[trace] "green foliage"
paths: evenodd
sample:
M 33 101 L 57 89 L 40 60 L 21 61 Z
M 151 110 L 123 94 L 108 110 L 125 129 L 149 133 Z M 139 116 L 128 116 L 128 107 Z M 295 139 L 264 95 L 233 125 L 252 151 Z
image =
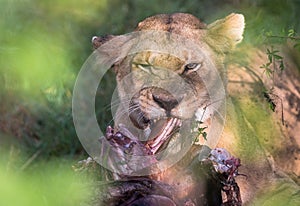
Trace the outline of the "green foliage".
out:
M 0 76 L 1 82 L 0 107 L 3 114 L 0 118 L 0 128 L 12 134 L 17 132 L 10 129 L 8 125 L 14 117 L 13 113 L 26 113 L 26 120 L 15 120 L 21 122 L 31 122 L 26 132 L 21 128 L 22 124 L 14 126 L 20 131 L 20 139 L 27 147 L 30 154 L 38 150 L 42 151 L 40 155 L 48 157 L 54 155 L 56 156 L 82 154 L 82 148 L 76 136 L 71 113 L 72 92 L 77 73 L 92 50 L 90 39 L 93 35 L 93 28 L 98 27 L 102 17 L 98 14 L 106 5 L 106 1 L 81 1 L 76 3 L 70 0 L 58 1 L 39 1 L 32 0 L 20 1 L 13 1 L 1 0 L 0 18 Z M 25 109 L 19 112 L 20 107 Z
M 69 161 L 53 161 L 45 163 L 36 163 L 33 168 L 27 171 L 10 171 L 7 167 L 8 164 L 3 164 L 6 162 L 0 162 L 0 183 L 1 181 L 0 190 L 0 205 L 18 206 L 20 205 L 25 206 L 40 205 L 38 206 L 49 205 L 79 205 L 89 198 L 88 183 L 91 180 L 76 175 L 71 169 Z
M 264 73 L 270 78 L 271 77 L 276 73 L 277 69 L 277 65 L 278 63 L 279 70 L 282 71 L 284 70 L 284 66 L 283 57 L 280 55 L 278 50 L 274 50 L 273 46 L 272 45 L 271 49 L 267 48 L 267 52 L 266 53 L 268 58 L 268 62 L 259 67 L 263 69 L 264 69 Z
M 203 140 L 207 140 L 207 132 L 205 130 L 209 127 L 205 126 L 203 127 L 199 127 L 198 128 L 198 134 L 199 132 L 198 136 L 200 135 L 205 139 Z M 204 123 L 203 122 L 199 122 L 199 125 L 202 126 L 200 125 Z
M 272 80 L 272 84 L 271 88 L 268 89 L 264 87 L 262 88 L 264 97 L 268 103 L 270 109 L 274 112 L 275 112 L 276 104 L 274 100 L 274 98 L 279 99 L 281 103 L 281 110 L 284 110 L 283 109 L 282 104 L 282 100 L 273 92 L 276 79 L 275 80 L 275 75 L 280 75 L 283 70 L 285 69 L 283 56 L 280 55 L 279 50 L 275 50 L 273 44 L 268 41 L 268 39 L 272 38 L 284 40 L 290 40 L 293 41 L 294 46 L 292 47 L 296 48 L 300 43 L 300 38 L 295 35 L 297 35 L 295 30 L 290 28 L 287 32 L 283 31 L 284 35 L 283 36 L 273 35 L 272 32 L 268 32 L 264 35 L 268 38 L 266 42 L 268 46 L 271 45 L 271 48 L 267 48 L 266 55 L 267 53 L 268 62 L 260 66 L 260 68 L 264 69 L 264 73 Z M 284 125 L 284 122 L 283 111 L 281 111 L 282 115 L 282 122 Z M 284 41 L 280 43 L 282 44 L 285 43 Z
M 269 151 L 274 152 L 274 142 L 277 142 L 280 137 L 278 129 L 273 121 L 270 117 L 270 113 L 262 106 L 258 106 L 257 102 L 252 100 L 257 97 L 255 93 L 254 96 L 247 95 L 237 96 L 231 98 L 232 102 L 231 101 L 227 108 L 228 111 L 226 117 L 228 119 L 227 123 L 229 128 L 231 128 L 235 135 L 240 138 L 238 141 L 238 156 L 242 159 L 245 164 L 257 162 L 265 158 L 262 146 Z
M 289 184 L 283 181 L 275 183 L 270 187 L 259 193 L 259 198 L 255 199 L 253 203 L 250 205 L 257 206 L 262 206 L 260 205 L 269 206 L 295 206 L 299 205 L 300 199 L 299 193 L 298 190 L 297 185 Z

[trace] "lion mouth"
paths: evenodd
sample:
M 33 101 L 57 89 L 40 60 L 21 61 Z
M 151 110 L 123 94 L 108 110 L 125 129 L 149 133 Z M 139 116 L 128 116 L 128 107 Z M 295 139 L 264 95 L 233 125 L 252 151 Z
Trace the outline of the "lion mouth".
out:
M 150 88 L 146 87 L 136 94 L 131 100 L 129 104 L 129 117 L 131 121 L 135 127 L 142 131 L 143 140 L 142 141 L 145 146 L 149 150 L 151 154 L 155 154 L 167 147 L 169 142 L 174 136 L 178 132 L 182 125 L 182 119 L 176 116 L 173 116 L 171 111 L 178 105 L 182 98 L 176 98 L 169 92 L 161 88 L 153 87 Z M 150 98 L 147 103 L 143 100 L 142 96 Z M 151 97 L 153 101 L 150 101 Z
M 147 141 L 143 141 L 144 145 L 149 149 L 151 154 L 155 154 L 166 147 L 168 143 L 174 134 L 177 133 L 182 125 L 182 120 L 176 117 L 162 117 L 154 119 L 148 119 L 140 109 L 141 108 L 135 108 L 129 115 L 130 119 L 135 126 L 139 129 L 140 129 L 144 131 L 144 138 Z
M 145 143 L 146 147 L 150 150 L 152 154 L 155 154 L 159 151 L 165 148 L 170 140 L 173 136 L 174 134 L 178 132 L 182 124 L 182 122 L 180 119 L 176 118 L 168 117 L 170 118 L 155 120 L 151 121 L 150 126 L 151 131 L 147 139 L 148 139 Z

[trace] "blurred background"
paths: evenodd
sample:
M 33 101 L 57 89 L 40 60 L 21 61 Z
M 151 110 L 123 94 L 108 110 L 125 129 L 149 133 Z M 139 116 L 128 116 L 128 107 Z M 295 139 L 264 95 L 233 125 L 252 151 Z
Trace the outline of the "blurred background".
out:
M 0 0 L 0 151 L 0 205 L 77 205 L 80 200 L 86 198 L 88 191 L 85 178 L 76 176 L 72 171 L 71 166 L 79 160 L 87 156 L 76 136 L 71 113 L 72 90 L 79 70 L 92 51 L 91 39 L 93 35 L 122 34 L 132 31 L 138 22 L 149 16 L 159 13 L 187 12 L 199 17 L 204 23 L 210 23 L 218 18 L 222 18 L 232 12 L 245 14 L 246 24 L 245 39 L 242 46 L 260 46 L 270 43 L 265 37 L 269 35 L 287 36 L 292 32 L 295 37 L 300 29 L 300 0 L 192 0 L 188 1 L 180 0 L 150 0 L 146 1 L 138 0 L 84 0 L 80 1 L 64 0 L 43 1 L 33 0 Z M 103 82 L 105 90 L 99 90 L 97 100 L 97 115 L 100 126 L 104 129 L 111 121 L 109 106 L 111 94 L 115 87 L 113 73 L 108 73 Z M 285 39 L 277 39 L 277 44 L 285 44 Z M 70 200 L 67 194 L 78 197 Z

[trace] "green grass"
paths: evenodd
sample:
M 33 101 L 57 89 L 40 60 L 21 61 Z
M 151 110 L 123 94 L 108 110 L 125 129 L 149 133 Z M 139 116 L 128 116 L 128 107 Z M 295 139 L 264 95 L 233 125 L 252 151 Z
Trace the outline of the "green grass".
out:
M 0 190 L 0 205 L 20 206 L 18 205 L 29 206 L 37 205 L 41 206 L 44 205 L 65 205 L 63 206 L 72 205 L 78 205 L 86 199 L 88 193 L 87 186 L 82 183 L 76 183 L 77 180 L 72 172 L 66 172 L 66 168 L 61 168 L 56 170 L 47 165 L 47 167 L 42 170 L 39 167 L 39 171 L 35 171 L 35 173 L 25 175 L 23 174 L 0 174 L 0 179 L 1 183 Z
M 75 162 L 71 160 L 54 159 L 47 161 L 35 161 L 28 167 L 26 167 L 26 155 L 16 149 L 11 148 L 8 155 L 1 152 L 0 169 L 0 205 L 19 206 L 19 205 L 26 206 L 31 206 L 40 205 L 38 206 L 60 205 L 65 206 L 70 205 L 80 205 L 85 202 L 87 202 L 90 194 L 88 184 L 92 180 L 84 176 L 74 173 L 71 166 Z

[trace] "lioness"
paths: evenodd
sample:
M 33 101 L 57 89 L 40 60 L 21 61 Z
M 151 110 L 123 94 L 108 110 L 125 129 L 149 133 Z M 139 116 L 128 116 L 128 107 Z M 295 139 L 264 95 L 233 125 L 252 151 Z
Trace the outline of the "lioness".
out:
M 108 163 L 110 168 L 116 171 L 115 179 L 125 178 L 129 176 L 138 176 L 140 171 L 144 175 L 152 169 L 151 178 L 165 183 L 172 188 L 168 198 L 155 193 L 147 196 L 125 201 L 125 205 L 153 205 L 156 199 L 156 205 L 173 205 L 177 204 L 194 205 L 212 204 L 217 205 L 221 203 L 219 195 L 215 194 L 216 200 L 209 202 L 204 202 L 200 195 L 207 194 L 208 186 L 200 182 L 206 180 L 198 177 L 194 170 L 189 168 L 193 160 L 197 160 L 201 146 L 196 145 L 189 147 L 188 153 L 183 152 L 183 158 L 170 168 L 164 164 L 155 164 L 165 155 L 160 153 L 167 149 L 167 154 L 171 153 L 171 157 L 184 150 L 185 144 L 192 145 L 195 140 L 193 136 L 189 138 L 188 133 L 195 129 L 192 123 L 197 122 L 196 129 L 209 127 L 207 140 L 200 136 L 200 143 L 210 146 L 216 143 L 232 152 L 236 152 L 238 145 L 234 132 L 226 129 L 220 142 L 207 143 L 217 135 L 212 127 L 220 122 L 211 120 L 216 112 L 222 111 L 223 102 L 226 97 L 224 92 L 223 83 L 225 75 L 223 62 L 226 54 L 232 51 L 237 44 L 241 42 L 245 24 L 243 14 L 232 14 L 209 25 L 203 23 L 191 14 L 176 13 L 158 15 L 150 17 L 139 23 L 135 32 L 146 32 L 136 37 L 138 41 L 134 43 L 134 47 L 138 47 L 142 44 L 146 46 L 136 52 L 131 52 L 124 58 L 115 58 L 112 67 L 116 74 L 120 104 L 116 114 L 114 128 L 108 127 L 105 139 L 117 148 L 115 154 Z M 248 177 L 241 180 L 242 198 L 245 203 L 253 201 L 259 188 L 266 188 L 273 177 L 267 177 L 274 172 L 263 150 L 259 151 L 253 146 L 253 153 L 257 154 L 256 158 L 251 157 L 251 161 L 241 161 L 249 163 L 244 165 L 243 173 Z M 109 36 L 103 37 L 93 37 L 94 48 L 99 50 L 101 55 L 105 54 L 118 56 L 117 48 L 122 50 L 122 46 L 126 47 L 125 42 L 132 40 L 133 36 L 127 37 Z M 127 154 L 142 156 L 150 156 L 145 162 L 128 160 Z M 164 51 L 159 50 L 153 50 L 153 44 L 162 49 L 172 44 L 172 47 Z M 108 49 L 111 42 L 116 43 L 114 50 Z M 127 160 L 124 164 L 119 164 L 118 159 Z M 197 49 L 193 50 L 193 42 Z M 174 50 L 171 54 L 166 51 Z M 136 170 L 136 163 L 140 167 Z M 180 132 L 183 127 L 184 133 Z M 132 46 L 126 50 L 131 50 Z M 255 162 L 258 158 L 260 162 Z

